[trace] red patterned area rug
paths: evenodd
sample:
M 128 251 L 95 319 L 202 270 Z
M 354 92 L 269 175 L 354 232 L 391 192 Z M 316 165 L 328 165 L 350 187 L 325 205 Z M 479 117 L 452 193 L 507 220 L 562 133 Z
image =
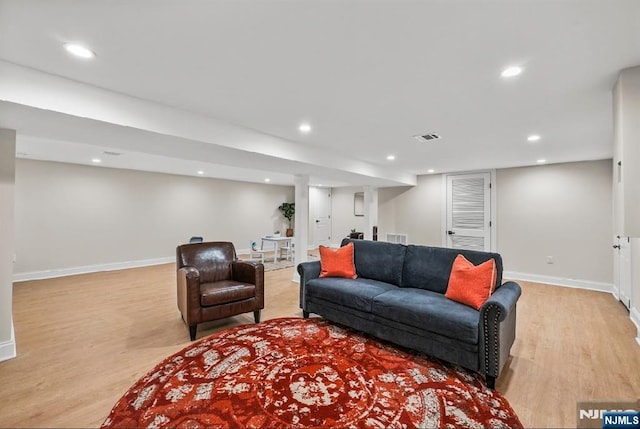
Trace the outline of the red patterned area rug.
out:
M 362 428 L 509 427 L 523 427 L 506 399 L 497 392 L 485 387 L 479 375 L 414 355 L 321 319 L 285 318 L 231 328 L 202 339 L 163 361 L 130 388 L 114 407 L 101 427 L 258 428 L 352 427 Z

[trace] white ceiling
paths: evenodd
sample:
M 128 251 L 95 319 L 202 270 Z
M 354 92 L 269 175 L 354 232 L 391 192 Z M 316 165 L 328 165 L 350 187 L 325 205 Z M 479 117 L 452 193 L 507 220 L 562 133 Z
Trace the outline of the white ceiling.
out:
M 413 183 L 409 176 L 419 174 L 532 165 L 541 157 L 552 163 L 612 157 L 612 113 L 611 90 L 620 70 L 640 64 L 640 0 L 439 0 L 409 1 L 319 0 L 133 1 L 0 0 L 0 79 L 0 126 L 18 129 L 18 156 L 89 164 L 93 154 L 113 149 L 124 154 L 103 163 L 115 167 L 195 175 L 196 170 L 206 171 L 208 176 L 258 181 L 273 175 L 273 183 L 293 184 L 293 174 L 310 174 L 312 182 L 336 185 L 367 184 L 386 186 Z M 141 121 L 126 126 L 99 115 L 54 108 L 49 100 L 21 94 L 15 76 L 28 74 L 31 80 L 67 88 L 80 82 L 131 100 L 141 100 L 210 122 L 207 134 L 197 138 L 186 132 L 159 132 Z M 70 57 L 62 48 L 63 42 L 82 42 L 98 54 L 90 61 Z M 511 64 L 523 66 L 524 74 L 510 80 L 501 79 L 499 71 Z M 418 143 L 412 136 L 434 131 L 444 138 L 430 143 Z M 296 127 L 303 120 L 314 126 L 311 134 L 302 136 Z M 531 132 L 543 136 L 537 144 L 526 141 Z M 251 135 L 252 147 L 237 143 Z

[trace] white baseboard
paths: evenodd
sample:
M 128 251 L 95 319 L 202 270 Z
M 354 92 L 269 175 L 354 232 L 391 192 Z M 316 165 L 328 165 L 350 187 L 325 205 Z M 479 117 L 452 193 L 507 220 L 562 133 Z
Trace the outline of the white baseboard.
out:
M 36 280 L 60 277 L 72 275 L 105 271 L 109 271 L 147 266 L 164 264 L 166 263 L 175 262 L 175 255 L 174 256 L 166 257 L 152 259 L 101 264 L 87 266 L 55 269 L 23 273 L 14 273 L 13 278 L 14 283 L 23 281 Z M 250 248 L 238 249 L 236 252 L 237 255 L 250 255 Z M 310 245 L 309 250 L 313 250 L 316 248 Z
M 11 337 L 9 341 L 0 342 L 0 362 L 17 357 L 16 350 L 15 335 L 14 331 L 13 320 L 11 322 Z
M 636 307 L 632 307 L 630 310 L 630 318 L 632 322 L 633 322 L 637 329 L 637 334 L 636 341 L 640 346 L 640 312 Z
M 549 284 L 558 286 L 592 290 L 610 293 L 614 294 L 614 285 L 611 283 L 604 283 L 582 280 L 557 277 L 507 271 L 503 271 L 503 278 L 526 281 Z
M 13 282 L 18 282 L 67 276 L 72 275 L 106 271 L 110 271 L 131 268 L 162 264 L 175 262 L 175 256 L 167 257 L 143 260 L 101 264 L 88 266 L 56 269 L 24 273 L 14 273 L 13 278 Z

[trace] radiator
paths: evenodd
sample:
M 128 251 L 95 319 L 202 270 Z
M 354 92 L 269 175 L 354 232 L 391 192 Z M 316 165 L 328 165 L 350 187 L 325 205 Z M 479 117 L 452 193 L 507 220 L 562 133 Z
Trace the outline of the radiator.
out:
M 386 233 L 386 241 L 392 243 L 404 244 L 406 245 L 408 241 L 407 236 L 407 234 L 395 233 Z

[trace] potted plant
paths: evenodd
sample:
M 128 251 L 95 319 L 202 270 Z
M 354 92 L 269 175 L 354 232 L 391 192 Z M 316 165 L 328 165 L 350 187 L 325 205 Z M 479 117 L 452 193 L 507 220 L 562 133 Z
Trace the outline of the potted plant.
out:
M 282 212 L 283 216 L 287 219 L 289 226 L 285 233 L 287 237 L 293 237 L 292 221 L 294 217 L 295 213 L 295 203 L 290 203 L 284 202 L 277 208 Z

